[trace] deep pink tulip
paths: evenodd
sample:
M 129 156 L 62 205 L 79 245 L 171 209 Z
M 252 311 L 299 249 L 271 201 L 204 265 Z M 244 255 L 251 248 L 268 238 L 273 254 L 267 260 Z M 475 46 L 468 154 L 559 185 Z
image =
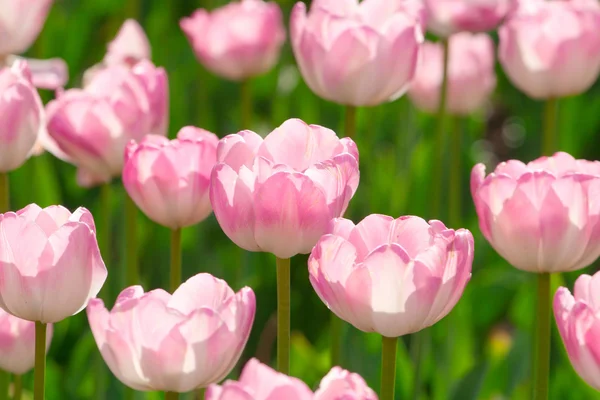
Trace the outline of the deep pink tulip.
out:
M 104 62 L 108 65 L 121 64 L 128 64 L 133 66 L 139 61 L 151 59 L 151 49 L 149 41 L 143 29 L 136 20 L 131 19 L 127 19 L 120 28 L 115 38 L 107 45 L 107 52 L 104 58 Z
M 216 385 L 211 385 L 206 392 L 206 400 L 313 400 L 313 394 L 306 384 L 299 379 L 282 374 L 261 363 L 257 359 L 252 359 L 247 362 L 242 371 L 239 381 L 233 381 L 229 380 L 224 382 L 222 386 Z
M 576 281 L 574 291 L 574 297 L 565 286 L 559 288 L 554 298 L 554 313 L 558 328 L 571 362 L 580 377 L 597 390 L 600 390 L 600 273 L 596 273 L 594 276 L 582 275 Z
M 89 299 L 97 295 L 107 277 L 107 271 L 98 248 L 93 217 L 86 208 L 79 208 L 73 214 L 61 206 L 53 206 L 42 209 L 34 203 L 17 212 L 8 212 L 0 215 L 0 308 L 17 317 L 31 321 L 39 321 L 43 323 L 52 323 L 60 321 L 81 311 L 87 304 Z
M 447 36 L 462 31 L 480 32 L 492 30 L 500 23 L 511 9 L 513 0 L 424 0 L 427 16 L 427 21 L 428 29 L 434 33 L 441 36 Z
M 281 258 L 287 258 L 300 253 L 308 253 L 326 229 L 330 219 L 343 215 L 359 184 L 358 151 L 354 142 L 348 138 L 338 139 L 333 131 L 317 125 L 308 125 L 297 119 L 290 119 L 272 132 L 263 140 L 259 135 L 251 131 L 245 131 L 223 138 L 218 145 L 218 163 L 212 172 L 210 192 L 211 203 L 216 217 L 227 236 L 236 244 L 246 250 L 270 252 Z
M 295 5 L 291 17 L 291 40 L 295 56 L 304 80 L 314 93 L 323 98 L 340 104 L 358 106 L 377 105 L 397 98 L 405 92 L 415 72 L 420 46 L 423 40 L 420 17 L 414 2 L 403 0 L 366 0 L 359 3 L 355 0 L 334 1 L 330 0 L 317 0 L 312 2 L 310 11 L 307 16 L 305 3 L 300 2 Z
M 345 370 L 339 367 L 333 367 L 329 373 L 322 379 L 319 387 L 314 396 L 314 400 L 378 400 L 378 397 L 373 390 L 369 388 L 364 379 L 359 375 Z
M 268 72 L 277 62 L 281 48 L 285 40 L 285 29 L 283 25 L 282 13 L 276 2 L 265 2 L 261 0 L 243 0 L 232 2 L 211 12 L 201 9 L 194 12 L 192 16 L 181 19 L 180 24 L 181 28 L 189 40 L 199 60 L 207 69 L 220 76 L 235 81 L 242 80 Z
M 0 109 L 0 172 L 6 172 L 20 167 L 28 158 L 43 127 L 44 112 L 41 100 L 31 81 L 31 75 L 26 62 L 18 61 L 10 68 L 0 69 Z
M 427 222 L 420 218 L 411 216 L 394 219 L 386 215 L 371 214 L 355 226 L 350 220 L 341 218 L 332 221 L 328 233 L 319 240 L 312 252 L 308 263 L 311 283 L 321 299 L 336 315 L 364 332 L 376 332 L 387 337 L 396 337 L 415 332 L 432 325 L 448 314 L 459 300 L 470 277 L 473 258 L 473 238 L 469 230 L 461 229 L 455 231 L 446 227 L 439 221 Z
M 148 61 L 141 61 L 132 68 L 119 64 L 100 70 L 83 89 L 68 90 L 47 105 L 49 134 L 68 157 L 71 162 L 84 170 L 84 175 L 93 183 L 107 182 L 113 177 L 120 175 L 123 167 L 123 155 L 126 145 L 132 140 L 140 140 L 147 134 L 165 135 L 168 115 L 168 91 L 166 74 L 162 68 L 157 68 Z
M 14 374 L 21 375 L 29 371 L 34 367 L 35 350 L 35 323 L 18 318 L 0 309 L 0 369 Z M 47 325 L 46 344 L 46 351 L 48 351 L 51 342 L 53 330 L 52 324 Z
M 153 390 L 175 392 L 186 392 L 218 382 L 228 374 L 237 362 L 249 336 L 255 313 L 255 297 L 253 291 L 246 287 L 235 294 L 225 281 L 204 273 L 192 277 L 180 286 L 172 295 L 160 289 L 145 293 L 140 286 L 132 286 L 121 292 L 112 310 L 108 312 L 101 299 L 92 299 L 87 309 L 88 317 L 93 335 L 107 365 L 119 380 L 133 389 L 145 391 Z
M 202 129 L 189 126 L 181 129 L 176 139 L 170 141 L 165 137 L 153 135 L 148 136 L 139 144 L 133 142 L 127 147 L 123 175 L 123 183 L 128 193 L 140 209 L 152 220 L 162 225 L 175 229 L 197 224 L 203 220 L 212 212 L 209 196 L 210 173 L 216 163 L 218 139 L 216 135 Z
M 499 59 L 506 73 L 514 85 L 532 98 L 543 99 L 577 95 L 587 90 L 596 80 L 600 71 L 600 36 L 597 31 L 600 24 L 600 7 L 597 2 L 577 1 L 532 1 L 515 13 L 500 29 Z
M 449 37 L 449 59 L 447 109 L 449 113 L 456 115 L 468 115 L 480 108 L 488 100 L 496 85 L 496 78 L 494 68 L 494 55 L 495 51 L 493 42 L 487 34 L 473 34 L 466 32 L 462 32 Z M 443 48 L 441 43 L 426 42 L 423 47 L 421 62 L 414 79 L 409 90 L 409 96 L 414 104 L 419 108 L 427 112 L 434 113 L 438 111 L 443 74 Z
M 471 174 L 471 191 L 479 219 L 479 225 L 483 234 L 497 252 L 516 268 L 532 272 L 545 273 L 577 270 L 589 265 L 600 256 L 600 204 L 597 200 L 600 195 L 600 162 L 577 160 L 565 153 L 557 153 L 551 157 L 543 157 L 526 164 L 516 160 L 500 163 L 492 174 L 486 175 L 484 164 L 475 165 Z

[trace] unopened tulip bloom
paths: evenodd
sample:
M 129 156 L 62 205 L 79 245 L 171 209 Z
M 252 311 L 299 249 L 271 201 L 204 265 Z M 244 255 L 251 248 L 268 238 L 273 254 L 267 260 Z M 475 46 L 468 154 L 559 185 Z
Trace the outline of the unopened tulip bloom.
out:
M 473 34 L 464 32 L 453 35 L 449 39 L 448 92 L 446 105 L 448 113 L 456 115 L 467 115 L 479 109 L 488 100 L 496 85 L 496 80 L 494 68 L 494 43 L 487 34 Z M 441 43 L 426 42 L 423 47 L 421 62 L 411 86 L 408 94 L 414 104 L 419 108 L 427 112 L 434 113 L 438 111 L 443 75 L 443 65 L 444 51 Z
M 160 289 L 145 293 L 140 286 L 132 286 L 121 292 L 112 310 L 108 311 L 100 299 L 91 300 L 87 309 L 88 317 L 93 335 L 105 361 L 110 369 L 121 382 L 134 389 L 144 391 L 186 392 L 221 381 L 234 367 L 247 341 L 255 315 L 255 297 L 253 291 L 247 287 L 234 294 L 227 283 L 204 272 L 191 278 L 180 286 L 172 295 Z
M 480 32 L 492 30 L 500 23 L 511 9 L 513 0 L 423 0 L 427 14 L 427 21 L 428 29 L 434 33 L 441 36 L 447 36 L 460 31 Z
M 285 31 L 280 7 L 274 2 L 265 2 L 261 0 L 243 0 L 231 2 L 222 7 L 209 12 L 202 9 L 197 10 L 189 17 L 183 18 L 180 22 L 181 28 L 189 40 L 199 61 L 209 70 L 218 75 L 231 80 L 237 81 L 242 80 L 268 72 L 276 63 L 279 57 L 280 51 L 285 39 Z
M 52 206 L 42 209 L 34 203 L 17 212 L 8 212 L 0 215 L 0 308 L 17 317 L 31 321 L 38 321 L 46 324 L 60 321 L 81 311 L 87 304 L 89 300 L 97 295 L 107 277 L 107 271 L 99 252 L 93 218 L 87 209 L 81 208 L 72 213 L 62 206 Z
M 18 318 L 0 309 L 0 369 L 17 375 L 21 375 L 29 371 L 34 367 L 35 345 L 35 323 Z M 46 352 L 49 348 L 52 336 L 52 324 L 47 326 L 46 343 Z
M 355 0 L 334 1 L 328 0 L 317 0 L 312 2 L 311 8 L 307 15 L 305 3 L 300 2 L 295 5 L 291 17 L 291 41 L 295 56 L 304 80 L 314 93 L 323 98 L 343 105 L 360 106 L 372 106 L 395 99 L 405 92 L 414 75 L 418 59 L 419 49 L 423 39 L 421 26 L 422 22 L 414 8 L 414 4 L 405 1 Z
M 600 195 L 600 163 L 576 159 L 565 153 L 557 153 L 551 157 L 543 157 L 526 164 L 516 160 L 500 163 L 491 174 L 487 175 L 483 164 L 476 165 L 471 172 L 471 191 L 479 219 L 479 226 L 484 236 L 499 254 L 515 267 L 529 272 L 546 273 L 572 271 L 586 267 L 600 256 L 600 204 L 597 200 Z
M 321 380 L 319 387 L 314 396 L 314 400 L 378 400 L 378 397 L 373 390 L 369 388 L 364 379 L 359 375 L 345 370 L 339 367 L 333 367 L 329 373 Z
M 151 59 L 151 50 L 149 41 L 143 29 L 136 20 L 131 19 L 127 19 L 120 28 L 115 38 L 107 45 L 107 52 L 104 58 L 104 62 L 108 65 L 121 64 L 128 64 L 133 66 L 139 61 Z
M 582 274 L 575 283 L 574 296 L 570 293 L 568 289 L 563 287 L 559 288 L 554 298 L 554 313 L 558 328 L 573 367 L 583 380 L 600 392 L 600 361 L 598 357 L 600 350 L 600 272 L 592 276 Z
M 529 3 L 510 18 L 499 30 L 499 58 L 504 70 L 514 85 L 532 98 L 543 99 L 562 97 L 579 94 L 586 91 L 596 80 L 600 71 L 600 36 L 597 31 L 600 24 L 600 8 L 596 2 L 576 1 L 538 1 Z
M 127 147 L 123 175 L 123 183 L 128 193 L 140 209 L 152 220 L 164 226 L 176 229 L 196 224 L 206 218 L 212 212 L 209 196 L 210 173 L 216 163 L 217 153 L 218 137 L 210 132 L 189 126 L 181 129 L 176 139 L 170 141 L 163 136 L 150 135 L 138 144 L 133 142 Z
M 145 135 L 152 134 L 166 135 L 166 129 L 168 98 L 167 78 L 164 69 L 155 67 L 148 61 L 141 61 L 132 68 L 119 64 L 100 70 L 83 89 L 72 89 L 65 92 L 47 105 L 49 134 L 68 157 L 72 163 L 83 169 L 90 182 L 109 182 L 112 177 L 120 176 L 123 166 L 123 155 L 126 145 L 132 140 L 141 140 Z
M 0 68 L 0 173 L 11 171 L 22 165 L 27 159 L 36 142 L 39 133 L 43 126 L 43 106 L 40 98 L 31 81 L 31 75 L 26 62 L 18 61 L 10 68 Z
M 343 214 L 359 183 L 358 151 L 354 142 L 348 138 L 339 139 L 333 131 L 317 125 L 308 125 L 297 119 L 290 119 L 272 132 L 264 140 L 257 134 L 248 130 L 221 139 L 218 148 L 218 163 L 212 171 L 210 193 L 211 203 L 216 217 L 227 236 L 235 243 L 246 250 L 270 252 L 282 259 L 289 258 L 299 253 L 308 254 L 318 239 L 325 231 L 330 220 Z
M 222 386 L 216 385 L 211 385 L 206 392 L 206 400 L 278 400 L 282 399 L 291 400 L 313 400 L 313 394 L 306 384 L 299 379 L 285 375 L 274 370 L 268 366 L 261 363 L 256 359 L 251 359 L 245 365 L 238 381 L 227 380 Z
M 365 332 L 376 332 L 386 337 L 393 338 L 416 332 L 434 324 L 449 313 L 459 300 L 470 277 L 473 258 L 473 238 L 469 230 L 461 229 L 455 231 L 445 227 L 441 221 L 426 221 L 418 217 L 409 216 L 396 219 L 385 215 L 371 214 L 355 226 L 350 220 L 341 218 L 332 221 L 328 233 L 319 240 L 311 253 L 308 264 L 311 283 L 322 301 L 339 317 Z

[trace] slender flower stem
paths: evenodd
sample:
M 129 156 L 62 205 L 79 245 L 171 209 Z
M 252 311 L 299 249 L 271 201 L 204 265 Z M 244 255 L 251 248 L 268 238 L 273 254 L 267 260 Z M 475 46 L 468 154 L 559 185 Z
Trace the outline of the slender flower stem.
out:
M 10 375 L 8 372 L 0 370 L 0 400 L 7 400 L 9 395 Z
M 460 122 L 456 118 L 451 120 L 453 135 L 451 139 L 450 162 L 449 203 L 449 222 L 451 227 L 456 228 L 461 227 L 461 209 L 462 201 L 461 197 L 462 191 L 462 181 L 461 177 L 462 173 L 461 164 L 462 131 Z
M 344 321 L 342 320 L 333 313 L 331 313 L 331 323 L 330 327 L 331 343 L 330 356 L 331 366 L 341 366 L 342 342 L 342 330 Z
M 537 278 L 538 282 L 537 294 L 536 333 L 535 339 L 536 347 L 534 354 L 534 394 L 533 398 L 536 400 L 547 400 L 549 391 L 550 348 L 551 330 L 551 315 L 550 274 L 546 273 L 540 273 Z
M 544 125 L 543 127 L 544 131 L 542 149 L 543 155 L 550 156 L 558 150 L 557 122 L 558 100 L 556 99 L 549 99 L 545 101 L 544 112 Z
M 381 377 L 380 400 L 394 400 L 396 369 L 396 354 L 398 338 L 391 338 L 382 336 L 382 354 Z
M 344 123 L 345 135 L 350 138 L 354 139 L 356 135 L 356 112 L 357 110 L 355 106 L 347 105 L 345 109 L 345 119 Z
M 22 396 L 22 376 L 20 375 L 14 375 L 13 384 L 13 395 L 12 399 L 15 400 L 21 400 Z
M 277 280 L 277 367 L 278 371 L 285 374 L 289 374 L 290 360 L 290 259 L 284 259 L 276 258 Z
M 7 172 L 0 172 L 0 213 L 6 212 L 10 210 L 9 185 L 9 178 Z
M 430 338 L 429 330 L 426 329 L 413 334 L 411 337 L 410 349 L 412 358 L 414 363 L 414 383 L 412 399 L 417 400 L 420 398 L 421 392 L 421 383 L 424 360 L 426 352 L 426 348 L 429 344 Z
M 171 232 L 171 246 L 170 269 L 170 290 L 172 294 L 178 287 L 181 283 L 182 278 L 181 255 L 181 228 L 177 229 L 173 229 Z
M 201 388 L 197 390 L 197 395 L 195 400 L 205 400 L 205 398 L 206 388 Z
M 112 195 L 111 182 L 102 185 L 100 189 L 100 203 L 101 213 L 100 220 L 102 221 L 101 230 L 98 235 L 100 251 L 103 258 L 108 261 L 110 257 L 111 249 L 110 243 L 111 233 L 111 201 Z
M 171 392 L 165 392 L 165 400 L 178 400 L 179 398 L 179 393 Z
M 443 165 L 443 161 L 446 150 L 445 146 L 447 107 L 448 75 L 449 54 L 448 45 L 448 38 L 442 39 L 443 53 L 443 74 L 437 118 L 437 129 L 435 146 L 433 150 L 434 154 L 432 176 L 432 184 L 431 213 L 430 218 L 440 219 L 440 215 L 442 186 Z
M 35 353 L 34 376 L 34 400 L 44 400 L 45 382 L 46 354 L 46 324 L 36 321 L 35 324 Z
M 126 242 L 126 252 L 125 256 L 126 268 L 126 286 L 129 286 L 139 284 L 139 277 L 137 253 L 137 221 L 138 211 L 137 207 L 131 198 L 126 193 L 125 198 L 125 220 Z
M 246 80 L 241 83 L 241 129 L 251 129 L 252 121 L 252 113 L 253 109 L 252 105 L 252 101 L 251 80 Z

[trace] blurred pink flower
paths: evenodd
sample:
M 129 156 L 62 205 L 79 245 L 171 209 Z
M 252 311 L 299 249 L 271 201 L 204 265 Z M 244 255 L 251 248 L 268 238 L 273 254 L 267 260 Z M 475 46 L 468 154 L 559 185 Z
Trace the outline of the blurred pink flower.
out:
M 9 212 L 0 215 L 0 308 L 17 317 L 31 321 L 39 321 L 43 323 L 55 323 L 79 312 L 87 305 L 89 299 L 97 295 L 107 277 L 107 271 L 98 248 L 93 217 L 86 208 L 79 208 L 73 214 L 61 206 L 53 206 L 42 209 L 34 203 L 16 213 Z
M 321 381 L 318 389 L 315 393 L 313 400 L 378 400 L 378 397 L 373 390 L 369 388 L 364 379 L 359 375 L 348 371 L 336 366 L 331 369 L 331 370 Z
M 172 295 L 160 289 L 145 293 L 140 286 L 132 286 L 121 292 L 112 310 L 108 311 L 101 299 L 91 299 L 87 311 L 88 317 L 93 335 L 105 361 L 110 369 L 121 382 L 135 390 L 148 391 L 153 390 L 175 392 L 186 392 L 218 382 L 227 376 L 238 360 L 249 336 L 255 313 L 255 297 L 253 291 L 246 287 L 235 294 L 225 281 L 215 278 L 209 274 L 203 273 L 192 277 L 180 286 Z
M 586 91 L 596 80 L 600 71 L 600 36 L 597 31 L 600 24 L 600 7 L 597 2 L 580 1 L 538 1 L 524 2 L 499 30 L 500 41 L 499 46 L 499 59 L 507 75 L 514 85 L 532 98 L 543 99 L 576 95 Z
M 243 0 L 231 2 L 211 12 L 201 9 L 194 12 L 191 17 L 187 17 L 180 20 L 181 28 L 190 41 L 198 59 L 207 69 L 218 75 L 231 80 L 242 80 L 268 72 L 277 62 L 281 48 L 285 40 L 285 31 L 281 11 L 276 2 L 265 2 L 261 0 Z
M 0 370 L 6 371 L 13 374 L 21 375 L 29 371 L 34 367 L 35 351 L 35 322 L 24 320 L 7 313 L 0 308 Z M 46 353 L 48 350 L 51 342 L 53 331 L 53 327 L 50 323 L 47 327 L 46 344 Z
M 131 19 L 127 19 L 120 28 L 115 38 L 107 45 L 107 52 L 104 58 L 105 65 L 126 64 L 133 66 L 139 61 L 151 59 L 151 49 L 149 41 L 143 29 L 136 20 Z
M 447 36 L 462 31 L 480 32 L 492 30 L 500 23 L 511 9 L 513 0 L 423 0 L 427 14 L 427 21 L 428 29 L 437 35 L 442 36 Z
M 582 274 L 575 283 L 574 297 L 565 286 L 558 289 L 554 298 L 554 312 L 558 328 L 573 367 L 583 380 L 596 389 L 600 390 L 600 331 L 600 272 L 592 276 Z
M 203 220 L 212 212 L 209 196 L 210 173 L 216 163 L 218 136 L 202 129 L 189 126 L 181 129 L 176 139 L 171 141 L 161 136 L 150 135 L 138 144 L 134 141 L 127 146 L 123 176 L 123 183 L 129 195 L 143 212 L 152 220 L 171 229 L 175 229 L 197 224 Z
M 339 317 L 365 332 L 376 332 L 387 337 L 396 337 L 416 332 L 434 324 L 449 313 L 459 300 L 470 277 L 473 258 L 473 238 L 469 230 L 461 229 L 456 231 L 446 228 L 440 220 L 427 222 L 420 218 L 411 216 L 394 219 L 386 215 L 371 214 L 355 226 L 352 221 L 342 218 L 331 221 L 328 233 L 319 240 L 311 253 L 308 264 L 311 283 L 322 301 Z
M 494 55 L 495 51 L 493 42 L 487 34 L 474 34 L 463 32 L 450 36 L 449 41 L 449 61 L 447 107 L 449 113 L 457 115 L 467 115 L 479 109 L 488 100 L 496 85 Z M 414 79 L 409 90 L 409 96 L 418 108 L 431 113 L 438 111 L 443 74 L 443 48 L 441 43 L 426 42 L 423 47 L 421 62 Z
M 577 160 L 565 153 L 560 152 L 551 157 L 542 157 L 527 164 L 517 160 L 509 160 L 498 165 L 493 173 L 486 176 L 484 164 L 475 165 L 471 174 L 471 191 L 479 219 L 479 226 L 484 236 L 499 254 L 515 267 L 525 271 L 543 273 L 571 271 L 587 267 L 600 256 L 600 204 L 597 200 L 600 195 L 600 162 Z
M 323 98 L 343 105 L 364 106 L 377 105 L 400 97 L 407 89 L 416 69 L 420 45 L 423 40 L 421 6 L 414 1 L 400 0 L 366 0 L 359 3 L 355 0 L 314 0 L 307 16 L 305 3 L 300 2 L 295 5 L 291 17 L 291 40 L 296 59 L 304 79 L 313 92 Z
M 308 253 L 325 230 L 330 219 L 343 215 L 359 184 L 358 151 L 354 142 L 348 138 L 339 139 L 333 131 L 317 125 L 308 125 L 297 119 L 289 119 L 263 139 L 253 131 L 245 131 L 223 138 L 218 145 L 218 163 L 212 171 L 210 193 L 211 203 L 216 217 L 227 236 L 236 244 L 246 250 L 270 252 L 281 258 L 288 258 L 299 253 Z

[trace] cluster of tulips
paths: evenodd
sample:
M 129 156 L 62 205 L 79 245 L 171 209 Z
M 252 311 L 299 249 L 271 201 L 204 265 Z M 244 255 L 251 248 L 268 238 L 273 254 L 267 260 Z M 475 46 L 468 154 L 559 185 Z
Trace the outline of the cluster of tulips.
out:
M 550 274 L 581 269 L 600 257 L 600 162 L 580 160 L 556 150 L 555 100 L 587 91 L 600 73 L 600 5 L 594 0 L 547 1 L 539 0 L 314 0 L 309 11 L 303 2 L 293 8 L 290 23 L 291 42 L 302 77 L 316 95 L 346 107 L 346 136 L 341 139 L 331 129 L 290 118 L 264 137 L 248 129 L 222 137 L 193 126 L 183 127 L 172 141 L 166 138 L 169 106 L 167 73 L 150 61 L 150 45 L 142 28 L 133 20 L 126 21 L 101 62 L 86 71 L 81 87 L 65 90 L 66 66 L 61 60 L 28 60 L 14 55 L 26 51 L 40 31 L 52 0 L 0 0 L 0 12 L 11 17 L 0 17 L 0 214 L 0 368 L 13 374 L 12 397 L 21 399 L 20 376 L 35 366 L 34 399 L 43 400 L 45 357 L 55 324 L 85 309 L 94 338 L 107 366 L 120 381 L 136 391 L 165 391 L 167 400 L 197 389 L 208 400 L 390 400 L 394 399 L 396 343 L 399 337 L 426 329 L 447 315 L 456 306 L 470 278 L 474 252 L 473 236 L 467 229 L 451 229 L 439 220 L 371 214 L 356 224 L 343 216 L 359 186 L 359 151 L 352 137 L 356 135 L 355 107 L 379 105 L 407 93 L 418 108 L 438 114 L 439 154 L 443 154 L 447 115 L 470 115 L 483 106 L 496 86 L 493 40 L 485 32 L 499 27 L 499 60 L 513 84 L 531 97 L 547 101 L 543 157 L 526 164 L 513 159 L 502 163 L 487 177 L 483 163 L 473 167 L 471 190 L 482 233 L 498 253 L 518 269 L 538 274 L 534 398 L 548 398 L 551 312 Z M 72 212 L 61 206 L 41 208 L 34 203 L 16 212 L 10 211 L 8 173 L 44 150 L 77 167 L 77 182 L 84 187 L 102 186 L 107 199 L 114 178 L 120 177 L 131 201 L 126 206 L 126 231 L 134 230 L 136 208 L 172 232 L 169 292 L 160 288 L 146 292 L 139 284 L 135 239 L 127 236 L 129 286 L 121 292 L 110 312 L 98 296 L 108 275 L 104 261 L 111 253 L 107 206 L 98 229 L 90 212 L 83 207 Z M 181 230 L 205 220 L 212 212 L 231 241 L 246 251 L 272 253 L 276 258 L 277 290 L 277 372 L 253 358 L 245 365 L 239 380 L 219 384 L 235 366 L 251 332 L 256 306 L 255 294 L 247 286 L 235 293 L 226 282 L 203 272 L 184 281 L 181 272 Z M 241 0 L 210 12 L 200 9 L 180 23 L 202 65 L 219 76 L 243 83 L 273 68 L 286 37 L 280 6 L 260 0 Z M 316 391 L 289 375 L 290 361 L 290 257 L 310 253 L 307 267 L 314 291 L 337 318 L 332 319 L 332 367 Z M 600 389 L 600 277 L 583 275 L 577 281 L 573 295 L 563 287 L 554 296 L 554 314 L 574 368 L 587 383 Z M 376 332 L 383 337 L 380 397 L 358 375 L 338 367 L 340 318 L 364 332 Z M 55 98 L 44 107 L 35 87 L 57 89 Z M 442 157 L 436 154 L 433 186 L 441 186 Z M 426 28 L 438 36 L 438 42 L 424 42 Z M 439 214 L 440 194 L 432 198 L 432 214 Z M 244 101 L 244 124 L 252 113 L 250 101 Z M 460 168 L 452 170 L 454 182 L 460 184 Z M 455 166 L 460 155 L 451 155 Z

